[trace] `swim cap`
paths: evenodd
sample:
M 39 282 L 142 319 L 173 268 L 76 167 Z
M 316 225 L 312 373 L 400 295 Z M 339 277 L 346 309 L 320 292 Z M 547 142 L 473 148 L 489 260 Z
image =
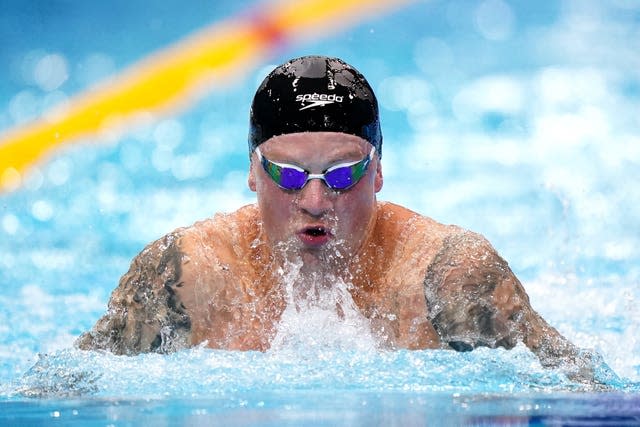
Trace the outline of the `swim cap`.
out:
M 259 145 L 274 136 L 290 133 L 328 131 L 346 133 L 360 137 L 371 143 L 381 156 L 382 136 L 380 125 L 377 100 L 371 87 L 362 74 L 340 59 L 321 56 L 306 56 L 292 60 L 275 68 L 265 79 L 259 87 L 253 100 L 250 116 L 249 149 L 250 153 Z

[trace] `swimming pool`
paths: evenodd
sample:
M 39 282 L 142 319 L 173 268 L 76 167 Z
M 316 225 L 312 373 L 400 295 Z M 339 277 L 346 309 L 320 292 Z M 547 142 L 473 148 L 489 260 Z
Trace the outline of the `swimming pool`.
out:
M 640 155 L 638 51 L 638 6 L 622 2 L 546 3 L 487 1 L 419 2 L 322 40 L 286 45 L 242 80 L 210 94 L 185 110 L 123 133 L 66 147 L 32 171 L 18 191 L 0 195 L 0 422 L 136 425 L 142 419 L 160 424 L 313 425 L 356 424 L 486 424 L 542 425 L 594 423 L 640 424 L 640 315 L 636 307 L 640 299 L 640 189 Z M 383 351 L 369 346 L 355 330 L 319 335 L 316 322 L 299 331 L 297 344 L 262 354 L 193 349 L 166 356 L 144 355 L 130 358 L 72 350 L 72 341 L 103 313 L 110 293 L 136 253 L 148 242 L 177 227 L 254 200 L 245 185 L 247 108 L 254 90 L 269 64 L 311 52 L 342 56 L 365 73 L 379 94 L 382 110 L 385 185 L 379 198 L 398 202 L 443 222 L 455 223 L 484 234 L 508 261 L 530 294 L 533 307 L 575 344 L 598 351 L 618 377 L 602 374 L 611 391 L 594 391 L 571 382 L 557 372 L 542 369 L 526 348 L 460 353 L 441 351 Z M 151 11 L 145 2 L 115 2 L 98 10 L 81 2 L 54 10 L 26 10 L 22 2 L 9 2 L 0 26 L 4 40 L 12 40 L 0 54 L 7 66 L 0 81 L 0 130 L 29 120 L 105 75 L 118 72 L 136 60 L 199 27 L 245 10 L 239 2 L 164 2 Z M 330 320 L 330 313 L 317 313 L 317 322 Z

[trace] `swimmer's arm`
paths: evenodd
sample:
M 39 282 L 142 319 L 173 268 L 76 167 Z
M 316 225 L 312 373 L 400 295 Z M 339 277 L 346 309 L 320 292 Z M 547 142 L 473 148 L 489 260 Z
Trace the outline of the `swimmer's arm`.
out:
M 147 352 L 169 352 L 190 346 L 191 321 L 183 305 L 176 294 L 176 288 L 182 286 L 182 268 L 184 260 L 179 233 L 173 233 L 147 246 L 133 261 L 129 270 L 121 279 L 119 285 L 112 293 L 107 313 L 98 321 L 92 330 L 81 335 L 75 343 L 76 347 L 85 350 L 107 350 L 113 353 L 130 355 Z
M 594 356 L 577 348 L 544 320 L 531 306 L 525 290 L 507 264 L 483 237 L 469 232 L 449 237 L 428 269 L 425 281 L 425 291 L 429 307 L 430 318 L 443 343 L 458 351 L 467 351 L 480 346 L 513 348 L 520 340 L 535 353 L 543 366 L 562 369 L 570 378 L 583 382 L 593 382 Z

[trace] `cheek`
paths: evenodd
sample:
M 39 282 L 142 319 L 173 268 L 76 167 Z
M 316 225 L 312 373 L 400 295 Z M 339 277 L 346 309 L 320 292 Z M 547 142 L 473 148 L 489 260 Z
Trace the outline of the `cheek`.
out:
M 345 196 L 338 199 L 335 205 L 336 216 L 339 220 L 345 233 L 358 233 L 360 228 L 365 226 L 375 210 L 375 197 L 372 192 L 364 191 L 362 192 L 356 192 L 342 195 Z
M 292 197 L 278 188 L 268 183 L 262 182 L 258 179 L 256 182 L 258 203 L 264 225 L 268 233 L 274 233 L 279 230 L 285 230 L 291 218 L 293 202 Z

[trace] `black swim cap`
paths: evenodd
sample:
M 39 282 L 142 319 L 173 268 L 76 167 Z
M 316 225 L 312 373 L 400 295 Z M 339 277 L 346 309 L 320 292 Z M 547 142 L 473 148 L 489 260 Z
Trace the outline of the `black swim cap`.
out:
M 322 56 L 305 56 L 290 61 L 277 67 L 267 76 L 258 89 L 253 100 L 250 116 L 249 149 L 250 153 L 259 145 L 274 136 L 290 133 L 328 131 L 346 133 L 360 137 L 370 142 L 376 149 L 377 153 L 381 156 L 382 136 L 379 120 L 377 100 L 371 87 L 362 74 L 348 64 L 339 59 Z

